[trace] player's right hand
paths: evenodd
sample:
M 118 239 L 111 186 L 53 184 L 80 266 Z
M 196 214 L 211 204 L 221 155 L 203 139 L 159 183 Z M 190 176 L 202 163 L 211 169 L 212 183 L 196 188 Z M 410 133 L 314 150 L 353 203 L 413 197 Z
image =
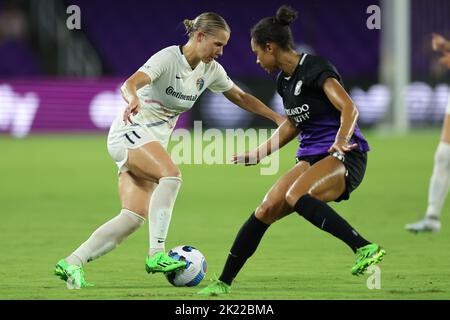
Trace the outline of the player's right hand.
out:
M 250 151 L 243 154 L 237 155 L 233 155 L 232 158 L 232 163 L 235 164 L 243 164 L 246 166 L 254 165 L 258 164 L 261 160 L 257 150 L 253 151 Z
M 339 152 L 340 154 L 344 154 L 347 152 L 349 152 L 358 147 L 358 145 L 357 143 L 349 144 L 348 143 L 346 140 L 342 139 L 336 139 L 336 140 L 333 144 L 328 150 L 328 153 L 331 154 L 334 152 Z
M 128 105 L 124 112 L 123 117 L 123 121 L 124 121 L 126 125 L 128 121 L 131 125 L 133 123 L 130 117 L 135 115 L 139 112 L 140 108 L 140 102 L 138 97 L 136 96 L 130 100 Z

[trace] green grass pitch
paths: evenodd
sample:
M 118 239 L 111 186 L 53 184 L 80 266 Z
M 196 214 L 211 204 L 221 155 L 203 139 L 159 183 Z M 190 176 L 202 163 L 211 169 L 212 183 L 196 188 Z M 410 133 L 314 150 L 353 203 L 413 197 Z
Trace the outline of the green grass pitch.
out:
M 70 291 L 53 274 L 54 265 L 59 259 L 68 255 L 101 224 L 116 215 L 120 209 L 117 193 L 115 164 L 110 159 L 106 149 L 106 135 L 49 136 L 43 135 L 18 140 L 1 136 L 0 179 L 0 299 L 203 299 L 195 294 L 215 272 L 219 275 L 232 242 L 239 228 L 255 208 L 274 181 L 294 163 L 295 141 L 281 151 L 280 172 L 274 176 L 260 176 L 258 167 L 245 167 L 229 165 L 181 165 L 184 182 L 175 207 L 166 249 L 182 244 L 192 244 L 205 254 L 208 265 L 207 278 L 196 288 L 173 288 L 161 274 L 148 275 L 143 268 L 148 246 L 148 225 L 144 226 L 112 252 L 86 266 L 87 279 L 95 283 L 96 287 Z M 365 237 L 384 246 L 388 252 L 381 264 L 381 289 L 368 289 L 366 284 L 369 274 L 356 278 L 349 273 L 355 257 L 347 246 L 328 234 L 317 229 L 295 213 L 271 226 L 255 254 L 247 263 L 235 281 L 232 294 L 222 298 L 229 299 L 450 299 L 450 205 L 448 200 L 443 211 L 443 228 L 440 234 L 412 235 L 403 230 L 404 224 L 419 218 L 426 208 L 428 183 L 432 168 L 434 152 L 439 140 L 439 130 L 413 132 L 405 137 L 365 133 L 372 147 L 365 179 L 349 201 L 331 205 Z

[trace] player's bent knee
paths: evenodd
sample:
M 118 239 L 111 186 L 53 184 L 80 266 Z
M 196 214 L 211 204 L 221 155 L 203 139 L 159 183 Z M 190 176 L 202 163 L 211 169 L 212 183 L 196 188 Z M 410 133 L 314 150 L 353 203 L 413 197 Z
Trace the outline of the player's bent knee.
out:
M 122 201 L 122 206 L 123 210 L 121 211 L 126 211 L 132 213 L 132 214 L 141 218 L 146 219 L 148 214 L 148 204 L 140 203 L 142 201 L 138 201 L 138 199 L 130 198 L 125 200 L 127 201 Z
M 255 212 L 255 215 L 258 219 L 267 224 L 271 224 L 278 220 L 278 213 L 276 209 L 277 207 L 273 202 L 265 201 L 263 202 L 262 202 L 260 206 L 258 206 Z
M 324 196 L 324 194 L 316 192 L 316 190 L 312 189 L 311 189 L 307 192 L 303 193 L 299 196 L 298 197 L 298 193 L 294 195 L 293 193 L 288 191 L 288 192 L 286 195 L 286 201 L 292 209 L 293 209 L 299 200 L 301 198 L 306 195 L 308 195 L 313 198 L 323 201 L 325 201 Z
M 312 188 L 306 194 L 312 197 L 321 201 L 325 201 L 326 195 L 326 191 L 325 193 L 321 192 L 318 192 L 316 189 Z M 297 200 L 298 202 L 298 199 Z
M 160 184 L 163 183 L 170 183 L 178 185 L 182 185 L 181 184 L 183 181 L 181 177 L 179 176 L 164 176 L 160 178 L 158 183 Z
M 293 190 L 288 190 L 288 191 L 286 194 L 285 199 L 288 204 L 291 208 L 294 208 L 297 202 L 303 195 L 308 194 L 310 193 L 308 192 L 293 192 Z
M 178 178 L 181 180 L 182 177 L 181 172 L 177 166 L 173 164 L 172 165 L 162 166 L 164 167 L 160 168 L 159 173 L 158 180 L 163 178 L 172 177 Z
M 172 169 L 165 171 L 162 175 L 160 179 L 162 178 L 173 177 L 178 178 L 180 181 L 182 177 L 180 170 L 177 168 L 173 168 L 175 169 Z
M 140 218 L 146 219 L 148 214 L 148 209 L 146 208 L 132 208 L 135 210 L 128 210 L 131 211 L 137 216 L 142 217 Z
M 162 169 L 159 173 L 159 174 L 149 176 L 151 175 L 146 174 L 143 178 L 147 180 L 148 181 L 153 181 L 157 183 L 158 183 L 163 179 L 169 179 L 173 178 L 177 180 L 182 181 L 182 176 L 180 170 L 179 171 L 177 167 L 176 169 Z

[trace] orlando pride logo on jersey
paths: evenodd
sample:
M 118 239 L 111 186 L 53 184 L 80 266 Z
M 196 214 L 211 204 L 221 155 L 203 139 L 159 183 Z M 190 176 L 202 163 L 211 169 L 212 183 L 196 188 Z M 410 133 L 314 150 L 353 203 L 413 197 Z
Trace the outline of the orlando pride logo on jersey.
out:
M 309 119 L 310 113 L 309 111 L 310 109 L 309 105 L 305 104 L 302 105 L 302 106 L 290 108 L 285 109 L 286 113 L 288 117 L 293 118 L 296 123 L 300 123 L 305 120 Z

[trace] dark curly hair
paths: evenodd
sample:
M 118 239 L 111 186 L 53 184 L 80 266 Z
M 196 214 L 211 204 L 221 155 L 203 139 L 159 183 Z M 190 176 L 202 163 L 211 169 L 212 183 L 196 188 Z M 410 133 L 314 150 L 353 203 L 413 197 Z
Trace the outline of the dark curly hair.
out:
M 294 43 L 292 33 L 289 25 L 297 18 L 298 14 L 295 10 L 288 6 L 284 5 L 277 10 L 276 16 L 271 17 L 267 17 L 260 20 L 251 30 L 251 36 L 259 46 L 264 47 L 266 43 L 271 42 L 276 43 L 282 50 L 286 51 L 294 48 Z

